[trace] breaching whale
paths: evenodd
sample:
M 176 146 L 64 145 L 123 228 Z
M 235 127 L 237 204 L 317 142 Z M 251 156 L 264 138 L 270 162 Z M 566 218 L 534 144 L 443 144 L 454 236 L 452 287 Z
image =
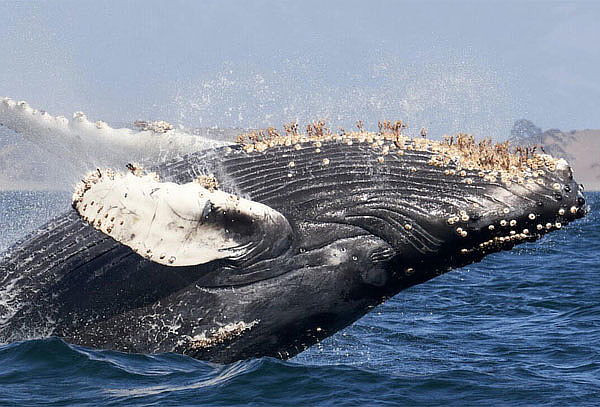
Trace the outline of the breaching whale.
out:
M 284 135 L 272 129 L 243 136 L 237 144 L 193 153 L 146 170 L 134 164 L 122 169 L 99 169 L 86 175 L 73 194 L 73 209 L 60 215 L 8 250 L 0 261 L 0 340 L 6 342 L 41 336 L 57 336 L 73 344 L 131 352 L 178 352 L 203 360 L 226 363 L 242 359 L 265 356 L 289 358 L 356 321 L 368 311 L 400 291 L 523 242 L 532 241 L 586 214 L 585 199 L 566 161 L 525 149 L 514 152 L 504 143 L 478 142 L 464 134 L 438 141 L 403 136 L 401 124 L 384 122 L 377 133 L 362 130 L 332 134 L 320 122 L 309 126 L 302 135 L 295 126 L 288 126 Z

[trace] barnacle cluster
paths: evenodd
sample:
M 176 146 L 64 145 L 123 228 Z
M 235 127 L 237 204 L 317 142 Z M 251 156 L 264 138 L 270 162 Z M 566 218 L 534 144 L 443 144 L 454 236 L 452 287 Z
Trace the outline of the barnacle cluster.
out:
M 213 192 L 218 189 L 219 189 L 219 183 L 217 179 L 216 179 L 214 175 L 210 174 L 211 175 L 201 175 L 196 178 L 195 181 L 203 187 L 207 189 L 211 192 Z
M 441 141 L 427 138 L 427 131 L 421 128 L 420 137 L 410 137 L 403 134 L 403 130 L 407 127 L 403 121 L 379 121 L 377 132 L 365 131 L 363 121 L 356 122 L 357 131 L 348 131 L 341 129 L 336 133 L 332 132 L 323 120 L 307 124 L 305 133 L 301 133 L 297 123 L 285 124 L 283 133 L 272 127 L 262 130 L 256 130 L 240 135 L 237 141 L 247 153 L 260 152 L 279 146 L 288 146 L 299 150 L 310 144 L 318 154 L 322 147 L 325 143 L 343 143 L 348 145 L 359 144 L 367 145 L 376 151 L 376 162 L 384 164 L 386 155 L 402 156 L 407 152 L 428 152 L 429 156 L 428 165 L 445 168 L 444 175 L 461 176 L 467 184 L 473 184 L 475 175 L 487 182 L 520 183 L 534 183 L 543 184 L 542 176 L 545 171 L 555 171 L 562 161 L 545 154 L 538 154 L 535 147 L 512 147 L 508 142 L 494 143 L 488 138 L 478 141 L 471 135 L 461 133 L 454 136 L 444 136 Z
M 143 131 L 151 131 L 155 133 L 165 133 L 173 129 L 173 125 L 165 121 L 160 120 L 158 121 L 143 121 L 139 120 L 134 122 L 134 126 L 138 127 Z
M 93 185 L 98 183 L 105 179 L 113 180 L 117 178 L 120 178 L 124 175 L 109 168 L 103 169 L 98 168 L 98 169 L 88 172 L 85 176 L 75 187 L 72 197 L 72 201 L 73 207 L 80 203 L 81 203 L 85 194 Z M 138 177 L 148 176 L 157 181 L 161 178 L 154 172 L 147 173 L 145 169 L 140 164 L 134 163 L 129 163 L 125 166 L 132 174 Z
M 191 348 L 202 348 L 211 347 L 218 344 L 223 343 L 242 335 L 245 331 L 249 330 L 259 322 L 258 320 L 254 320 L 254 321 L 247 323 L 243 321 L 232 323 L 212 329 L 208 333 L 206 331 L 192 337 L 188 337 Z

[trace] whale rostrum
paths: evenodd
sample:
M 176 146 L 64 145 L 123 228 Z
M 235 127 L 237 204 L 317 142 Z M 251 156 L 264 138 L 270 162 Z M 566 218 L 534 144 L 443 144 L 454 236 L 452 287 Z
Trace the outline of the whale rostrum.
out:
M 363 130 L 333 134 L 320 123 L 309 125 L 304 135 L 291 125 L 283 135 L 272 129 L 243 135 L 238 144 L 197 152 L 146 170 L 134 165 L 121 169 L 99 169 L 88 174 L 75 189 L 72 211 L 62 214 L 8 250 L 0 264 L 0 340 L 11 341 L 52 334 L 75 344 L 133 352 L 178 352 L 209 361 L 226 362 L 261 356 L 289 358 L 345 327 L 376 306 L 402 290 L 521 243 L 532 241 L 585 215 L 588 207 L 567 162 L 529 149 L 513 149 L 506 143 L 477 142 L 464 133 L 441 141 L 403 136 L 401 123 L 382 122 L 377 134 Z

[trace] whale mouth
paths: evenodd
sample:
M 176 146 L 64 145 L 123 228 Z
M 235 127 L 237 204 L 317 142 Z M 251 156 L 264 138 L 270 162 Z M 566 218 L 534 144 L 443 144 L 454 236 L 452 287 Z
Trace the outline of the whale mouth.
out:
M 583 187 L 574 182 L 570 168 L 565 163 L 560 170 L 546 173 L 536 187 L 529 190 L 527 186 L 519 184 L 500 188 L 490 193 L 503 203 L 483 217 L 476 212 L 463 211 L 458 216 L 450 217 L 446 220 L 447 224 L 455 227 L 455 233 L 457 238 L 453 239 L 459 252 L 464 258 L 460 263 L 465 264 L 479 260 L 488 254 L 504 250 L 509 250 L 517 244 L 536 241 L 550 232 L 561 229 L 570 223 L 587 215 L 590 209 L 583 194 Z M 507 203 L 503 199 L 507 189 L 520 198 L 515 204 Z

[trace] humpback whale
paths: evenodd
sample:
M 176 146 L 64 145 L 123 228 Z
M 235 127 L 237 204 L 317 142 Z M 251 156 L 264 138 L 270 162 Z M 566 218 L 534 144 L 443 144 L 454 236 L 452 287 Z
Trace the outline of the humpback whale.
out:
M 321 123 L 310 124 L 303 134 L 292 124 L 283 134 L 273 129 L 243 135 L 236 144 L 195 152 L 148 169 L 132 164 L 124 168 L 100 168 L 86 175 L 73 192 L 73 207 L 10 248 L 0 260 L 0 340 L 7 342 L 42 336 L 57 336 L 70 343 L 129 352 L 175 352 L 220 363 L 265 356 L 288 359 L 357 320 L 374 307 L 403 290 L 521 243 L 535 240 L 587 214 L 586 202 L 567 162 L 529 149 L 512 150 L 507 143 L 494 144 L 462 134 L 439 141 L 402 135 L 402 123 L 381 122 L 379 132 L 357 131 L 333 134 Z

